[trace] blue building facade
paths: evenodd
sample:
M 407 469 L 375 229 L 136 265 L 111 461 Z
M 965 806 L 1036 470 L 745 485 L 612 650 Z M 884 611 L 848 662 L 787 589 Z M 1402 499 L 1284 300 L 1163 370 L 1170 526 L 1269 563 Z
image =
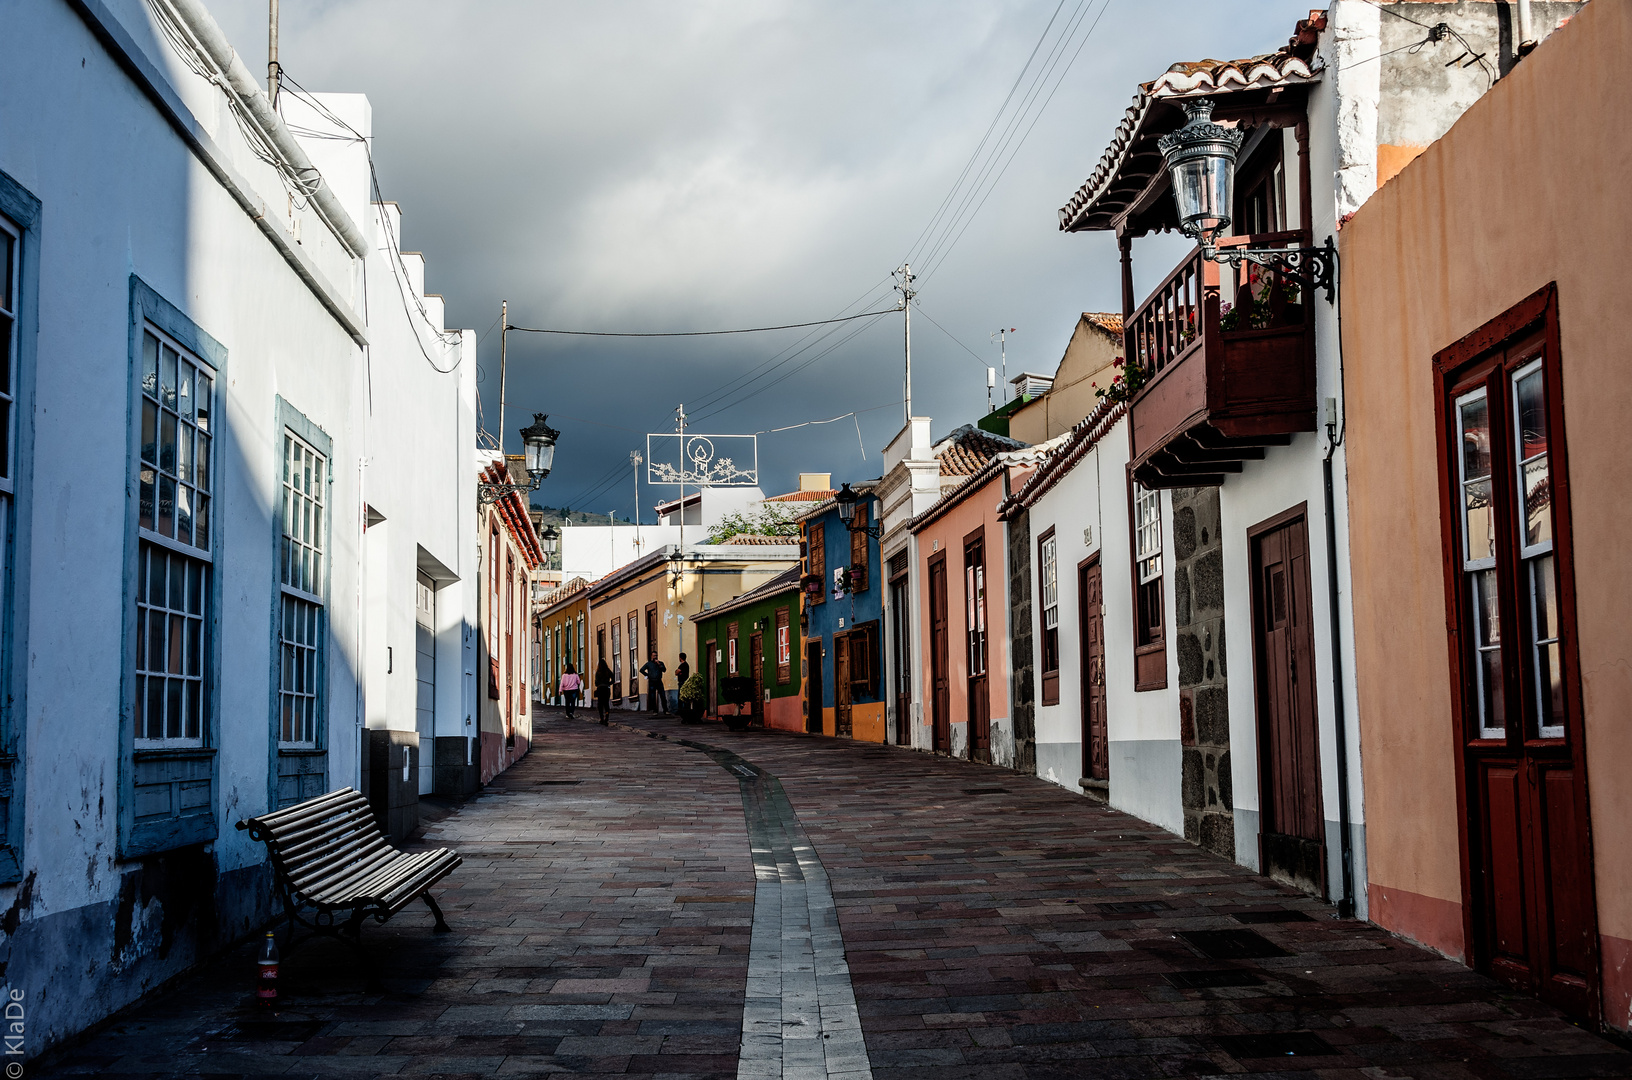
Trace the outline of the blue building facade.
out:
M 884 698 L 882 623 L 883 599 L 886 586 L 878 539 L 880 508 L 873 482 L 852 487 L 856 500 L 852 527 L 847 528 L 836 500 L 824 500 L 805 514 L 800 521 L 803 558 L 801 631 L 804 654 L 804 712 L 807 732 L 878 742 L 886 742 L 887 732 Z

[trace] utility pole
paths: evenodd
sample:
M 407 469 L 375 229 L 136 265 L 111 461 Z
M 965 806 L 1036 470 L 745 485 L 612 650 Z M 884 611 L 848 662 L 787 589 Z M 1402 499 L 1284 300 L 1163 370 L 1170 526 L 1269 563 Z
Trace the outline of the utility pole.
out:
M 679 515 L 679 554 L 683 560 L 684 554 L 685 485 L 684 480 L 687 462 L 684 435 L 686 416 L 682 403 L 676 410 L 679 439 L 680 476 L 678 511 Z
M 631 451 L 629 456 L 634 476 L 635 492 L 635 519 L 637 543 L 639 543 L 640 509 L 639 482 L 639 468 L 643 461 L 643 457 L 639 451 Z
M 1009 400 L 1009 396 L 1006 363 L 1006 333 L 1018 332 L 1016 328 L 1000 328 L 990 335 L 988 340 L 995 339 L 1000 343 L 1001 353 L 1001 365 L 1003 384 L 1003 397 L 1005 404 Z
M 498 425 L 497 441 L 502 462 L 504 460 L 504 421 L 507 366 L 507 332 L 509 328 L 507 314 L 507 300 L 502 300 L 501 305 L 501 372 L 499 392 Z M 508 470 L 507 460 L 505 463 L 506 470 Z
M 905 313 L 904 330 L 904 414 L 906 423 L 910 423 L 912 411 L 910 312 L 911 302 L 916 295 L 916 291 L 912 289 L 912 283 L 915 279 L 911 272 L 909 263 L 904 263 L 895 273 L 899 283 L 893 288 L 902 294 L 902 309 Z
M 268 97 L 272 109 L 276 112 L 279 93 L 279 74 L 280 68 L 278 55 L 279 23 L 279 0 L 269 0 L 269 38 L 268 61 Z

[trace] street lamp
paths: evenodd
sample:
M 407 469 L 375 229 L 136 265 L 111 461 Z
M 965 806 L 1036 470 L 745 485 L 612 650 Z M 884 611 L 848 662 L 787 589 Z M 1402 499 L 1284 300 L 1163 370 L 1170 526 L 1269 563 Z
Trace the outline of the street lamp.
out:
M 546 557 L 545 563 L 547 568 L 554 569 L 555 556 L 559 548 L 560 532 L 552 525 L 547 525 L 540 531 L 540 538 Z
M 556 443 L 560 432 L 546 424 L 547 414 L 534 414 L 535 420 L 533 424 L 520 430 L 524 445 L 526 469 L 534 480 L 534 490 L 551 471 Z
M 1220 251 L 1216 245 L 1220 234 L 1230 225 L 1235 164 L 1245 134 L 1239 128 L 1228 128 L 1212 120 L 1213 100 L 1201 97 L 1184 103 L 1187 121 L 1181 128 L 1157 140 L 1170 174 L 1181 232 L 1198 242 L 1206 259 L 1238 268 L 1245 261 L 1299 278 L 1311 287 L 1324 289 L 1329 303 L 1334 301 L 1337 252 L 1330 236 L 1322 247 L 1256 249 L 1233 247 Z
M 523 441 L 525 466 L 530 478 L 527 484 L 481 482 L 478 489 L 479 504 L 486 505 L 512 493 L 537 491 L 552 469 L 555 446 L 560 432 L 546 424 L 547 414 L 535 414 L 534 424 L 520 430 Z
M 859 529 L 855 526 L 854 522 L 859 495 L 851 489 L 850 484 L 844 483 L 835 498 L 840 519 L 848 531 L 853 532 L 861 531 L 875 539 L 881 537 L 883 529 L 882 523 L 870 527 L 864 526 Z

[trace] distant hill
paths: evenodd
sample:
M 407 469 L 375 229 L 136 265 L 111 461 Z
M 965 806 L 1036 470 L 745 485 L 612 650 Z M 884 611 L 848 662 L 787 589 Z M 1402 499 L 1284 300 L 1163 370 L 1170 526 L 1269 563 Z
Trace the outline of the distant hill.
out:
M 561 508 L 539 506 L 535 504 L 532 508 L 543 512 L 545 524 L 564 525 L 590 525 L 631 524 L 627 519 L 615 519 L 612 515 Z

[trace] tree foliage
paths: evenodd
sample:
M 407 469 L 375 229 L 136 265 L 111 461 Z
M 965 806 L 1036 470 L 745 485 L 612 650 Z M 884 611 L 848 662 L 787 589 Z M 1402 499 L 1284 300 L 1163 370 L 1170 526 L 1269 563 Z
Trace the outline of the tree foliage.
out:
M 711 528 L 708 534 L 708 543 L 719 544 L 739 534 L 797 537 L 798 527 L 792 512 L 781 504 L 761 503 L 756 509 L 728 514 L 716 525 Z

